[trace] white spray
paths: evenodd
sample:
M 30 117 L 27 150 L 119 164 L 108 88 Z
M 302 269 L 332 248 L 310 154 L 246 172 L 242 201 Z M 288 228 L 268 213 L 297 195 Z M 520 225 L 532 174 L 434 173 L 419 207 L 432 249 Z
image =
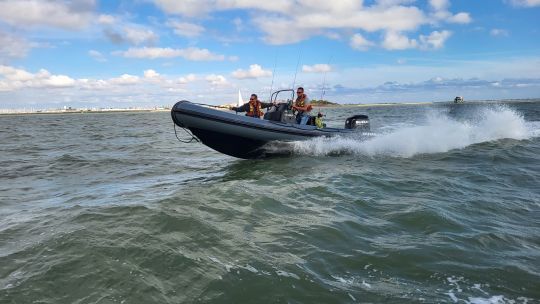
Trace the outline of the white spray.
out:
M 443 114 L 429 114 L 426 125 L 405 127 L 380 135 L 368 140 L 364 141 L 341 137 L 331 138 L 317 138 L 309 141 L 295 142 L 293 149 L 296 154 L 317 155 L 328 155 L 345 153 L 350 154 L 373 155 L 384 155 L 402 157 L 410 157 L 418 154 L 446 152 L 455 149 L 461 149 L 473 144 L 492 141 L 507 138 L 521 140 L 536 136 L 539 131 L 527 125 L 523 117 L 511 109 L 502 106 L 494 108 L 483 109 L 475 120 L 463 122 L 455 120 Z

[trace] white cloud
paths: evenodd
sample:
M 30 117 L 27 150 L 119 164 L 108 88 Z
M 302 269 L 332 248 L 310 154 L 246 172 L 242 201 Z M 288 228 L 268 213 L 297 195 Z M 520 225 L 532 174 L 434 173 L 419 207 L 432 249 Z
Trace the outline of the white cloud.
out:
M 232 72 L 232 76 L 238 79 L 255 78 L 268 77 L 272 76 L 272 72 L 269 70 L 264 70 L 260 65 L 256 64 L 251 64 L 248 70 L 239 69 Z
M 259 17 L 253 21 L 267 34 L 263 39 L 270 44 L 283 44 L 297 42 L 308 38 L 314 35 L 321 34 L 328 30 L 338 30 L 359 29 L 370 32 L 382 30 L 403 31 L 407 31 L 416 29 L 426 21 L 424 14 L 418 8 L 414 7 L 394 6 L 383 10 L 376 7 L 363 9 L 357 11 L 335 12 L 332 14 L 326 11 L 318 11 L 318 12 L 279 18 L 273 17 Z
M 471 22 L 472 20 L 469 13 L 463 12 L 461 12 L 457 14 L 451 17 L 450 17 L 448 21 L 452 23 L 465 24 L 467 24 Z
M 0 81 L 0 92 L 7 92 L 12 91 L 12 89 L 10 85 L 8 85 L 10 84 L 4 81 Z
M 417 0 L 376 0 L 377 6 L 382 8 L 394 6 L 399 5 L 404 5 L 412 3 L 416 1 Z
M 241 18 L 234 18 L 236 19 L 232 19 L 234 20 L 232 21 L 235 26 L 236 30 L 238 31 L 242 31 L 243 29 L 243 22 Z
M 31 49 L 35 45 L 27 41 L 26 39 L 15 36 L 0 30 L 0 63 L 4 59 L 17 58 L 21 58 L 25 57 Z
M 531 7 L 540 6 L 540 0 L 511 0 L 511 2 L 514 6 L 527 7 Z
M 529 98 L 536 96 L 540 85 L 540 73 L 537 68 L 540 58 L 535 56 L 527 58 L 511 58 L 488 60 L 453 60 L 411 59 L 412 62 L 402 65 L 391 64 L 360 68 L 352 67 L 340 70 L 340 77 L 334 80 L 330 77 L 328 94 L 331 101 L 345 101 L 356 100 L 396 102 L 403 101 L 438 101 L 447 100 L 454 97 L 457 91 L 468 100 L 477 99 Z M 531 84 L 528 90 L 519 89 L 518 83 Z M 511 90 L 507 95 L 502 95 L 500 90 L 493 90 L 494 87 Z M 493 85 L 499 81 L 499 85 Z M 335 81 L 339 81 L 337 86 Z
M 445 30 L 441 31 L 442 32 L 436 31 L 432 32 L 429 36 L 420 35 L 420 37 L 421 47 L 425 49 L 439 49 L 443 47 L 446 40 L 450 37 L 452 33 L 449 31 Z
M 263 39 L 266 43 L 277 45 L 293 43 L 304 40 L 315 34 L 319 33 L 319 31 L 306 28 L 296 23 L 296 21 L 285 18 L 271 17 L 266 17 L 262 16 L 254 20 L 254 22 L 266 35 Z
M 188 16 L 200 16 L 216 11 L 239 9 L 251 9 L 255 11 L 252 21 L 265 35 L 261 38 L 267 43 L 277 45 L 295 43 L 317 35 L 337 37 L 352 30 L 371 32 L 381 31 L 389 33 L 383 43 L 388 49 L 403 49 L 416 47 L 414 40 L 407 40 L 404 33 L 417 30 L 421 26 L 440 22 L 461 23 L 469 23 L 473 20 L 468 12 L 460 12 L 455 15 L 449 11 L 450 4 L 449 0 L 430 0 L 430 11 L 425 12 L 416 5 L 417 1 L 411 0 L 377 0 L 366 6 L 363 1 L 348 0 L 333 2 L 318 0 L 298 0 L 294 1 L 282 0 L 272 2 L 255 0 L 189 0 L 185 1 L 163 0 L 154 0 L 155 4 L 167 13 Z M 371 42 L 364 39 L 360 34 L 350 40 L 351 47 L 362 50 L 371 46 Z M 241 20 L 237 19 L 232 22 L 240 29 L 245 23 Z
M 502 29 L 493 29 L 490 31 L 490 35 L 493 36 L 508 36 L 509 34 L 508 30 Z
M 442 48 L 447 39 L 452 35 L 452 32 L 445 30 L 441 31 L 434 31 L 428 35 L 420 35 L 418 40 L 416 39 L 411 39 L 401 33 L 393 32 L 387 32 L 384 39 L 382 45 L 385 49 L 392 50 L 418 49 L 425 50 L 433 50 Z
M 186 0 L 182 1 L 168 0 L 154 0 L 155 4 L 159 7 L 166 12 L 170 14 L 176 14 L 188 16 L 194 16 L 201 15 L 210 11 L 211 11 L 210 3 L 211 1 Z
M 111 15 L 102 14 L 101 16 L 100 14 L 97 20 L 97 23 L 105 25 L 112 25 L 116 23 L 117 22 L 117 18 Z
M 89 56 L 90 56 L 95 60 L 99 62 L 106 62 L 107 60 L 101 52 L 95 50 L 92 50 L 88 51 Z
M 173 0 L 154 0 L 154 3 L 163 10 L 168 13 L 182 15 L 191 17 L 200 16 L 215 10 L 249 9 L 253 9 L 274 12 L 285 12 L 292 11 L 295 7 L 293 2 L 288 0 L 263 1 L 255 0 L 185 0 L 181 1 Z
M 205 28 L 199 25 L 191 23 L 175 21 L 168 21 L 167 26 L 168 26 L 174 29 L 174 33 L 180 36 L 189 37 L 189 38 L 194 37 L 196 37 L 202 34 L 205 30 Z
M 117 30 L 112 28 L 108 28 L 104 29 L 104 33 L 111 42 L 119 44 L 122 43 L 128 43 L 134 45 L 151 45 L 155 43 L 158 39 L 158 37 L 153 31 L 139 27 L 127 26 L 120 30 Z
M 425 101 L 450 101 L 457 92 L 465 96 L 470 100 L 491 98 L 495 95 L 499 98 L 508 98 L 508 96 L 501 96 L 502 92 L 510 90 L 521 98 L 530 96 L 531 92 L 535 92 L 540 86 L 540 79 L 508 79 L 510 78 L 492 80 L 480 79 L 475 77 L 469 78 L 456 77 L 456 78 L 435 77 L 429 80 L 400 82 L 396 81 L 386 82 L 380 85 L 357 88 L 341 86 L 333 87 L 333 95 L 358 96 L 369 96 L 378 100 L 391 101 L 404 101 L 408 100 Z
M 109 82 L 112 84 L 117 85 L 134 85 L 139 83 L 140 78 L 137 76 L 132 75 L 128 74 L 124 74 L 119 77 L 115 78 L 111 78 Z
M 353 49 L 365 51 L 366 50 L 375 44 L 370 41 L 369 41 L 362 36 L 361 34 L 357 33 L 352 36 L 350 40 L 350 45 Z
M 449 6 L 449 1 L 447 0 L 430 0 L 429 2 L 432 8 L 436 11 L 440 11 L 447 10 Z
M 432 16 L 435 20 L 448 22 L 450 23 L 467 24 L 473 21 L 469 13 L 465 12 L 460 12 L 454 15 L 448 10 L 450 6 L 450 2 L 447 0 L 430 0 L 430 5 L 433 11 Z
M 326 87 L 329 100 L 341 102 L 352 102 L 364 100 L 375 101 L 413 101 L 444 100 L 455 95 L 451 92 L 455 87 L 472 88 L 460 92 L 470 100 L 474 98 L 523 98 L 536 96 L 540 87 L 539 57 L 515 58 L 508 57 L 489 60 L 440 60 L 436 57 L 428 58 L 421 56 L 402 58 L 401 64 L 391 63 L 387 65 L 372 65 L 364 67 L 344 66 L 339 69 L 339 73 L 329 73 Z M 134 85 L 114 84 L 111 78 L 101 79 L 76 79 L 73 84 L 69 79 L 71 75 L 63 75 L 68 78 L 51 76 L 62 76 L 43 70 L 35 72 L 26 71 L 22 68 L 4 65 L 0 65 L 0 89 L 3 93 L 0 103 L 0 108 L 35 106 L 36 96 L 40 96 L 39 106 L 48 107 L 65 96 L 69 96 L 74 101 L 82 101 L 69 104 L 78 107 L 97 105 L 106 107 L 120 105 L 138 106 L 151 104 L 172 105 L 181 91 L 183 99 L 212 104 L 236 101 L 237 97 L 237 89 L 222 75 L 189 74 L 168 76 L 160 74 L 158 79 L 144 77 L 142 73 L 116 77 L 120 83 L 129 83 L 130 78 Z M 322 79 L 319 74 L 303 73 L 297 83 L 302 84 L 316 83 Z M 275 81 L 275 87 L 290 87 L 290 75 L 278 74 Z M 493 88 L 494 90 L 477 93 L 477 86 Z M 262 92 L 268 89 L 250 85 L 251 90 Z M 509 95 L 503 95 L 503 89 L 509 89 Z M 140 82 L 134 82 L 132 77 L 138 77 Z M 303 85 L 310 92 L 309 85 Z M 434 86 L 442 89 L 433 90 Z M 387 95 L 376 95 L 382 92 Z M 400 93 L 408 92 L 406 96 Z
M 100 80 L 88 79 L 78 79 L 77 83 L 81 89 L 86 90 L 90 90 L 94 91 L 99 90 L 105 90 L 110 88 L 109 82 L 108 84 L 107 81 L 99 79 Z
M 150 70 L 145 70 L 143 73 L 145 78 L 148 79 L 153 79 L 160 78 L 160 74 L 155 71 L 156 70 L 148 69 Z
M 330 39 L 335 40 L 339 40 L 343 37 L 342 36 L 340 33 L 334 32 L 327 32 L 323 34 L 325 35 L 324 36 Z
M 76 81 L 70 77 L 65 75 L 52 75 L 47 70 L 41 69 L 37 73 L 33 74 L 21 69 L 14 68 L 9 66 L 0 65 L 0 73 L 4 78 L 2 81 L 2 90 L 7 91 L 11 91 L 26 87 L 31 88 L 62 88 L 74 86 Z
M 145 44 L 146 45 L 155 43 L 158 40 L 158 36 L 151 30 L 140 27 L 130 26 L 124 27 L 125 39 L 132 44 L 137 45 Z
M 5 65 L 0 65 L 0 92 L 9 99 L 0 102 L 0 108 L 7 106 L 11 103 L 16 107 L 26 103 L 34 103 L 36 94 L 44 98 L 39 102 L 44 105 L 53 103 L 66 96 L 80 104 L 87 102 L 91 99 L 100 104 L 110 106 L 118 102 L 126 104 L 129 100 L 136 103 L 148 103 L 160 100 L 168 104 L 174 100 L 179 92 L 197 95 L 203 92 L 208 93 L 211 89 L 213 96 L 227 91 L 232 86 L 223 75 L 210 74 L 199 77 L 194 74 L 187 74 L 181 77 L 176 76 L 170 77 L 160 74 L 152 69 L 145 70 L 142 75 L 124 74 L 117 77 L 105 79 L 94 79 L 90 78 L 74 79 L 66 75 L 53 74 L 46 70 L 42 69 L 34 73 L 27 71 L 23 69 Z
M 125 57 L 130 58 L 145 58 L 149 59 L 182 57 L 182 58 L 193 61 L 221 61 L 225 60 L 225 56 L 223 55 L 214 54 L 207 49 L 201 49 L 193 47 L 183 49 L 163 48 L 156 48 L 145 47 L 141 48 L 131 48 L 126 51 L 116 53 Z
M 329 64 L 317 64 L 313 65 L 303 65 L 302 70 L 303 72 L 312 73 L 322 73 L 329 72 L 333 69 L 332 68 Z
M 418 46 L 416 39 L 410 39 L 406 36 L 398 32 L 388 31 L 385 36 L 382 46 L 386 49 L 391 50 L 401 50 L 415 48 Z
M 70 30 L 83 28 L 87 26 L 92 18 L 95 6 L 95 1 L 91 0 L 65 1 L 60 0 L 56 1 L 36 0 L 5 0 L 0 2 L 0 20 L 13 26 L 18 27 L 22 27 L 45 26 Z
M 24 70 L 11 67 L 10 66 L 0 65 L 0 75 L 3 75 L 7 80 L 12 81 L 18 81 L 23 82 L 31 80 L 35 77 L 34 75 Z
M 300 7 L 304 11 L 309 13 L 314 12 L 320 12 L 325 11 L 329 13 L 343 13 L 361 10 L 363 6 L 363 1 L 347 0 L 336 1 L 314 0 L 299 0 L 298 3 L 291 3 L 291 7 Z M 292 14 L 297 14 L 293 9 Z
M 172 88 L 179 84 L 186 84 L 198 80 L 194 74 L 189 74 L 184 77 L 182 77 L 175 79 L 168 78 L 151 69 L 147 70 L 143 71 L 143 77 L 135 76 L 137 75 L 124 74 L 119 77 L 111 78 L 107 80 L 83 79 L 77 80 L 77 83 L 81 88 L 91 90 L 122 90 L 123 87 L 137 85 L 157 85 L 161 88 Z
M 44 85 L 46 86 L 53 87 L 70 87 L 74 85 L 75 84 L 75 80 L 65 75 L 50 75 L 50 76 L 42 80 Z
M 229 83 L 225 77 L 221 75 L 211 74 L 204 78 L 213 86 L 228 86 L 229 84 Z
M 198 80 L 195 74 L 189 74 L 183 77 L 180 77 L 177 81 L 178 83 L 183 84 L 184 84 Z
M 120 44 L 125 43 L 133 45 L 146 45 L 144 46 L 154 45 L 159 40 L 159 36 L 149 27 L 145 25 L 134 23 L 126 19 L 129 17 L 106 15 L 100 15 L 97 19 L 96 23 L 100 26 L 105 36 L 112 42 L 116 44 Z

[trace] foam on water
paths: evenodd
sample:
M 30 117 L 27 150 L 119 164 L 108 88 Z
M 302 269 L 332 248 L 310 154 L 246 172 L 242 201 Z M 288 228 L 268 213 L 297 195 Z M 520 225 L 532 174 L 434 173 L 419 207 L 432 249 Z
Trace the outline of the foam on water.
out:
M 463 277 L 457 277 L 451 276 L 446 279 L 448 285 L 452 288 L 447 292 L 445 293 L 453 303 L 463 302 L 469 304 L 527 304 L 531 299 L 526 297 L 520 296 L 514 299 L 506 297 L 502 295 L 490 295 L 482 289 L 482 286 L 490 287 L 487 285 L 476 283 L 471 286 L 469 280 Z M 480 291 L 481 295 L 470 296 L 470 293 L 478 294 Z M 465 291 L 468 295 L 463 295 Z
M 515 139 L 520 140 L 538 136 L 540 132 L 537 124 L 526 123 L 522 115 L 504 106 L 482 109 L 471 119 L 464 121 L 459 121 L 441 113 L 431 113 L 427 115 L 427 123 L 423 125 L 403 127 L 397 128 L 384 134 L 378 135 L 368 140 L 361 140 L 341 137 L 329 138 L 316 138 L 312 140 L 295 142 L 293 146 L 293 151 L 298 154 L 313 155 L 317 156 L 339 154 L 384 155 L 402 157 L 410 157 L 418 154 L 446 152 L 450 150 L 464 148 L 470 145 L 502 139 Z

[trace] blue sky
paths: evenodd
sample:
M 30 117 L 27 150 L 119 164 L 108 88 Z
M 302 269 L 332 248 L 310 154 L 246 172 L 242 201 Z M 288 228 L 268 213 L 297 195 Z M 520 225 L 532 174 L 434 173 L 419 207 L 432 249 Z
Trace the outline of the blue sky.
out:
M 303 85 L 311 99 L 320 99 L 324 87 L 325 99 L 342 103 L 437 101 L 451 100 L 455 95 L 462 95 L 467 99 L 540 98 L 540 0 L 340 0 L 336 1 L 316 0 L 137 0 L 133 1 L 67 0 L 0 0 L 0 108 L 111 107 L 170 105 L 181 99 L 214 104 L 232 103 L 237 99 L 238 89 L 246 96 L 255 92 L 265 101 L 272 89 L 291 88 L 296 73 L 296 85 Z

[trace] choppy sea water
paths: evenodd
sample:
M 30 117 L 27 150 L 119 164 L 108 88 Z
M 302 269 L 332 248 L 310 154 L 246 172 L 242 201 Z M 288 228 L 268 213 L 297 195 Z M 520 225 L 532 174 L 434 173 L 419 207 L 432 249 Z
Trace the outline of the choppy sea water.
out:
M 328 126 L 341 126 L 345 118 L 353 114 L 368 113 L 376 137 L 368 141 L 340 138 L 291 143 L 292 156 L 260 160 L 241 160 L 222 155 L 200 144 L 184 144 L 176 141 L 170 113 L 140 113 L 0 116 L 0 303 L 477 303 L 540 303 L 540 101 L 514 103 L 448 104 L 324 109 Z

